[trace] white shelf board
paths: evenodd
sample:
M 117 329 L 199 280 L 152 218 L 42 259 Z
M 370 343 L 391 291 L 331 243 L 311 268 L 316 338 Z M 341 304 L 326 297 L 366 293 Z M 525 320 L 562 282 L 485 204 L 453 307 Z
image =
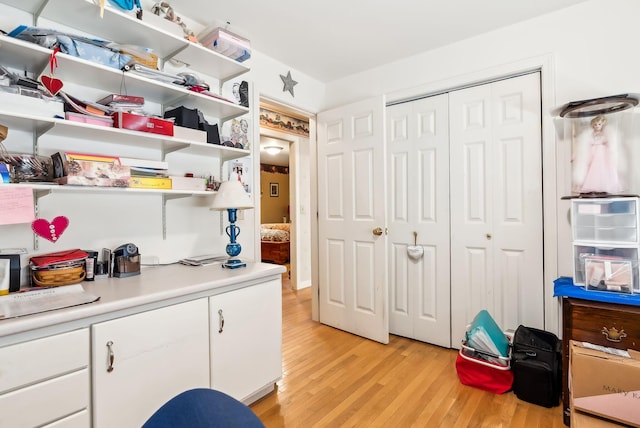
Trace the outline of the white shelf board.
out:
M 195 71 L 199 71 L 208 75 L 212 75 L 223 81 L 227 80 L 249 71 L 249 67 L 241 63 L 195 43 L 189 43 L 186 48 L 175 54 L 173 58 L 186 64 Z
M 8 36 L 0 35 L 0 65 L 27 71 L 31 73 L 40 74 L 48 65 L 51 50 L 42 47 L 32 43 L 17 39 Z
M 250 155 L 250 151 L 228 147 L 221 145 L 210 144 L 179 138 L 164 136 L 157 134 L 89 124 L 61 119 L 49 118 L 15 114 L 0 110 L 0 122 L 12 129 L 35 132 L 39 135 L 49 135 L 59 137 L 104 141 L 114 144 L 143 147 L 154 147 L 161 148 L 165 153 L 177 150 L 181 150 L 206 156 L 219 155 L 224 161 Z
M 148 189 L 134 188 L 112 187 L 86 186 L 63 185 L 51 184 L 40 184 L 34 183 L 3 184 L 3 186 L 27 187 L 37 192 L 51 192 L 80 193 L 139 193 L 164 195 L 187 196 L 213 196 L 218 192 L 212 191 L 199 191 L 177 190 L 170 190 Z

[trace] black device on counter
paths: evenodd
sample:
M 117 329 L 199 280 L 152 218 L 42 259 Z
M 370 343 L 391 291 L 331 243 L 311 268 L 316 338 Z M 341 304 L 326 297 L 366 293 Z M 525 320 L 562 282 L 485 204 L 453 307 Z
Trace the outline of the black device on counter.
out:
M 140 274 L 140 255 L 138 251 L 138 247 L 134 244 L 130 243 L 126 243 L 113 250 L 113 277 L 127 277 Z
M 19 291 L 20 287 L 20 279 L 21 269 L 20 254 L 0 254 L 0 258 L 10 260 L 10 271 L 9 288 L 9 292 L 14 292 Z

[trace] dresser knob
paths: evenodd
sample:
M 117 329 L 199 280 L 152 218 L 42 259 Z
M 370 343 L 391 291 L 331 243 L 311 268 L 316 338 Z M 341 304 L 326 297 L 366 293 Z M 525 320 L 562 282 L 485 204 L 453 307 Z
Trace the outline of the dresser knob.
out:
M 622 329 L 618 331 L 618 329 L 614 327 L 609 328 L 603 327 L 601 333 L 606 336 L 606 340 L 613 342 L 620 342 L 623 338 L 627 337 L 627 335 L 624 330 L 625 329 Z

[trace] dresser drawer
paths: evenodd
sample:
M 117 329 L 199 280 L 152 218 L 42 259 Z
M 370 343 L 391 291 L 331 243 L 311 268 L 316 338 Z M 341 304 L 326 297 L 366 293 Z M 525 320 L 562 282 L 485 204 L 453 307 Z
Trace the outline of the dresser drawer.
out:
M 640 350 L 640 307 L 636 307 L 624 305 L 615 305 L 590 301 L 572 300 L 570 306 L 571 317 L 566 326 L 571 339 L 619 349 L 631 349 Z
M 47 425 L 43 426 L 43 428 L 85 428 L 91 426 L 91 422 L 89 410 L 86 409 L 72 415 Z
M 27 342 L 4 347 L 0 349 L 0 394 L 5 392 L 60 375 L 88 367 L 90 346 L 88 328 L 74 331 Z
M 87 410 L 89 405 L 89 377 L 88 368 L 58 377 L 0 395 L 0 423 L 0 427 L 31 427 L 40 426 Z
M 564 424 L 569 425 L 571 421 L 570 416 L 570 398 L 568 381 L 569 365 L 569 342 L 572 340 L 591 343 L 612 348 L 640 350 L 640 306 L 635 306 L 601 302 L 564 297 L 562 301 L 563 323 L 563 368 L 562 372 Z

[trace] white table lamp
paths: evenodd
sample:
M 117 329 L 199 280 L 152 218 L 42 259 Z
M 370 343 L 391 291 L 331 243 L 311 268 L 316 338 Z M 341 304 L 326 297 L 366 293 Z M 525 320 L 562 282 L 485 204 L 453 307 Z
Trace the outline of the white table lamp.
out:
M 241 245 L 235 241 L 240 233 L 240 228 L 235 225 L 237 218 L 237 209 L 248 209 L 253 208 L 249 195 L 245 190 L 243 185 L 238 180 L 224 181 L 215 195 L 211 209 L 216 210 L 227 210 L 230 224 L 225 230 L 230 239 L 230 243 L 226 247 L 226 251 L 229 256 L 228 260 L 222 264 L 222 267 L 234 269 L 241 267 L 246 267 L 246 263 L 237 258 L 241 251 Z

